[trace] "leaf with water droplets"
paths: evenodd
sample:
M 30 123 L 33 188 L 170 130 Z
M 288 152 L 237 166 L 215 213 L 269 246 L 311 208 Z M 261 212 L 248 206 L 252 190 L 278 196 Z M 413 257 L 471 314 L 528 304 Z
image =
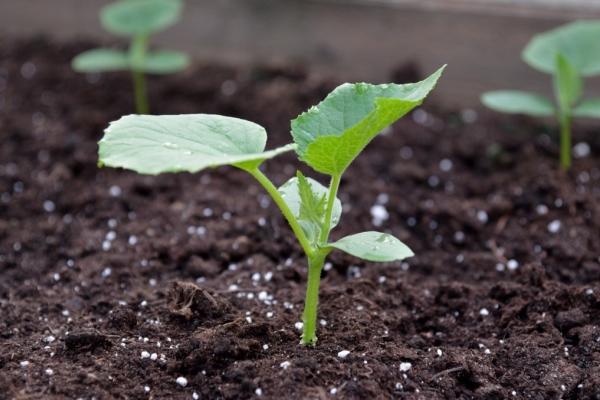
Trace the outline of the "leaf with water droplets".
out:
M 204 114 L 155 116 L 147 115 L 128 115 L 114 122 L 105 130 L 105 135 L 99 143 L 99 161 L 104 165 L 131 169 L 141 173 L 156 175 L 160 173 L 184 171 L 195 172 L 205 168 L 229 164 L 245 169 L 253 169 L 265 160 L 287 151 L 294 149 L 295 145 L 289 145 L 265 152 L 266 134 L 264 128 L 251 122 L 235 118 Z
M 326 99 L 300 116 L 292 122 L 292 135 L 298 146 L 297 151 L 301 159 L 317 171 L 335 176 L 339 176 L 374 137 L 385 128 L 420 104 L 434 87 L 444 68 L 442 67 L 424 81 L 412 84 L 400 85 L 393 84 L 373 85 L 362 83 L 341 85 L 328 95 Z
M 354 256 L 370 261 L 385 262 L 400 260 L 414 256 L 414 253 L 404 244 L 392 235 L 373 231 L 369 231 L 356 234 L 345 237 L 333 243 L 321 246 L 324 248 L 336 248 Z

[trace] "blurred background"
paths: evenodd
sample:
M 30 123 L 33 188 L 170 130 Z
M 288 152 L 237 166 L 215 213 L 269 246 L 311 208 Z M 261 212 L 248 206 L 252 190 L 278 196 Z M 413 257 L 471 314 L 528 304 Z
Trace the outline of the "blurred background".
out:
M 600 18 L 600 0 L 291 0 L 188 0 L 182 22 L 154 37 L 152 43 L 186 51 L 197 61 L 239 66 L 269 63 L 294 63 L 349 81 L 363 81 L 373 83 L 389 82 L 396 76 L 409 76 L 414 72 L 424 77 L 446 63 L 448 67 L 435 93 L 436 98 L 447 107 L 478 107 L 481 92 L 496 89 L 520 89 L 550 94 L 549 77 L 530 68 L 520 59 L 520 52 L 533 35 L 577 19 Z M 0 38 L 46 35 L 56 39 L 89 39 L 103 41 L 115 41 L 113 37 L 102 29 L 98 17 L 98 10 L 111 0 L 0 0 Z M 590 79 L 586 87 L 588 94 L 600 94 L 598 79 Z

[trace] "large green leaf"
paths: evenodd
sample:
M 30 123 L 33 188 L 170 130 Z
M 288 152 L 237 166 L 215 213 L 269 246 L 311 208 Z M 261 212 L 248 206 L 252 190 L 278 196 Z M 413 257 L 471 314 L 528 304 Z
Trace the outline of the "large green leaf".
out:
M 311 243 L 316 244 L 322 229 L 325 206 L 328 195 L 328 189 L 312 178 L 307 178 L 299 174 L 298 177 L 291 178 L 278 189 L 279 192 L 290 209 L 299 222 L 308 238 Z M 339 221 L 342 211 L 342 204 L 337 197 L 334 201 L 331 224 L 330 228 L 335 227 Z M 302 179 L 304 179 L 306 184 L 302 185 Z
M 157 50 L 147 54 L 141 64 L 140 68 L 143 72 L 155 74 L 168 74 L 178 72 L 188 67 L 189 65 L 189 58 L 185 53 L 169 50 Z
M 335 242 L 322 246 L 324 248 L 336 248 L 346 252 L 354 256 L 371 261 L 384 262 L 399 260 L 414 256 L 414 253 L 404 244 L 401 241 L 389 234 L 372 231 L 347 236 Z
M 179 20 L 183 7 L 183 2 L 180 0 L 122 0 L 109 4 L 103 8 L 100 15 L 101 22 L 105 29 L 117 35 L 130 36 L 137 34 L 148 34 L 162 30 L 174 24 Z
M 588 99 L 584 100 L 577 106 L 572 110 L 572 115 L 578 117 L 600 118 L 600 98 L 595 98 L 593 99 Z
M 292 121 L 292 135 L 298 146 L 297 151 L 301 158 L 317 171 L 332 175 L 340 175 L 369 142 L 382 130 L 420 104 L 427 95 L 434 87 L 444 68 L 444 66 L 423 81 L 415 84 L 397 85 L 393 84 L 375 85 L 361 83 L 340 85 L 319 104 Z
M 84 52 L 78 55 L 72 60 L 71 65 L 75 71 L 84 73 L 91 72 L 108 72 L 113 71 L 128 70 L 129 68 L 128 56 L 126 52 L 112 49 L 103 48 L 99 48 Z
M 554 77 L 554 87 L 559 105 L 563 112 L 569 112 L 573 104 L 578 100 L 582 93 L 583 85 L 583 81 L 579 76 L 577 69 L 573 66 L 563 54 L 559 52 L 556 57 L 557 73 Z
M 484 105 L 493 110 L 508 113 L 519 113 L 534 116 L 554 116 L 556 111 L 555 107 L 551 100 L 543 96 L 526 92 L 502 90 L 503 91 L 493 91 L 484 93 L 481 97 L 481 100 Z
M 577 21 L 537 35 L 527 44 L 522 53 L 522 59 L 532 67 L 546 73 L 556 74 L 556 54 L 561 51 L 577 70 L 581 76 L 588 76 L 600 74 L 600 21 Z
M 251 168 L 270 158 L 287 151 L 293 150 L 295 146 L 289 145 L 273 150 L 265 152 L 266 134 L 264 128 L 251 122 L 235 118 L 204 114 L 153 116 L 145 115 L 128 115 L 112 123 L 105 131 L 105 135 L 99 143 L 99 163 L 114 167 L 122 167 L 142 173 L 155 175 L 160 173 L 184 171 L 195 172 L 208 167 L 230 164 L 245 168 Z

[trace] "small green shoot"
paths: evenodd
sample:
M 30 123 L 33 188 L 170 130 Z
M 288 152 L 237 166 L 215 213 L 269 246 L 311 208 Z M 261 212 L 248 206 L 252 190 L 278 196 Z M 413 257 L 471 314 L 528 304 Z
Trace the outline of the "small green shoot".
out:
M 518 113 L 539 117 L 554 116 L 560 124 L 560 163 L 565 170 L 571 167 L 571 123 L 573 117 L 581 117 L 600 118 L 600 98 L 581 100 L 584 83 L 582 77 L 600 75 L 600 21 L 578 21 L 535 36 L 522 51 L 522 59 L 534 69 L 553 75 L 554 102 L 543 96 L 521 91 L 494 91 L 485 93 L 480 97 L 483 104 L 494 110 L 507 113 Z
M 163 49 L 154 51 L 148 51 L 148 42 L 150 35 L 163 30 L 178 22 L 183 8 L 183 0 L 121 0 L 107 5 L 101 10 L 100 19 L 103 26 L 107 31 L 119 36 L 132 37 L 128 51 L 123 51 L 106 48 L 100 48 L 87 51 L 76 56 L 72 61 L 72 67 L 75 71 L 84 73 L 93 72 L 131 71 L 133 78 L 137 114 L 148 114 L 149 110 L 144 73 L 159 74 L 169 74 L 181 71 L 189 65 L 189 60 L 186 54 L 176 51 Z
M 126 116 L 111 124 L 99 144 L 100 165 L 126 168 L 145 174 L 185 171 L 196 172 L 205 168 L 223 165 L 232 165 L 249 173 L 260 182 L 282 211 L 308 258 L 309 269 L 306 301 L 303 316 L 304 325 L 301 343 L 315 345 L 318 295 L 321 271 L 326 257 L 333 249 L 339 249 L 357 257 L 372 261 L 386 262 L 403 259 L 414 255 L 409 248 L 390 234 L 370 231 L 348 236 L 334 242 L 329 241 L 330 231 L 338 224 L 343 209 L 337 194 L 342 174 L 354 159 L 379 132 L 420 104 L 435 85 L 442 72 L 444 66 L 425 80 L 415 84 L 397 85 L 344 84 L 338 87 L 319 104 L 292 121 L 292 135 L 295 143 L 264 152 L 267 135 L 263 128 L 249 121 L 223 116 L 202 114 L 167 116 Z M 301 159 L 317 171 L 329 175 L 331 184 L 327 187 L 299 173 L 277 189 L 258 167 L 266 160 L 294 149 Z

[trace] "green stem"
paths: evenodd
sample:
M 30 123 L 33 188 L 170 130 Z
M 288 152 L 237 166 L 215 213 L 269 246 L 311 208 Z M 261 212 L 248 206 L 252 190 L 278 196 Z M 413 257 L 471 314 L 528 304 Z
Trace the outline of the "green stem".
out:
M 560 121 L 560 160 L 562 168 L 566 170 L 570 169 L 571 163 L 571 117 L 567 115 L 561 115 L 559 119 Z
M 341 175 L 334 175 L 331 182 L 328 195 L 326 213 L 324 219 L 324 228 L 321 233 L 320 239 L 320 243 L 326 243 L 331 229 L 331 220 L 333 212 L 334 204 L 336 198 L 340 183 L 341 179 Z
M 130 67 L 132 71 L 136 104 L 136 109 L 138 114 L 148 114 L 149 112 L 148 99 L 145 78 L 142 66 L 147 52 L 148 34 L 140 34 L 134 36 L 129 49 Z
M 303 332 L 300 343 L 304 345 L 316 345 L 317 340 L 316 331 L 317 318 L 318 298 L 320 281 L 320 277 L 325 258 L 330 250 L 321 249 L 316 252 L 315 257 L 309 257 L 309 268 L 305 306 L 302 317 L 303 321 Z
M 137 71 L 132 71 L 133 76 L 134 88 L 136 104 L 136 110 L 137 114 L 149 114 L 149 110 L 147 93 L 145 79 L 143 72 Z
M 246 171 L 253 175 L 272 197 L 283 213 L 299 241 L 304 251 L 309 259 L 313 258 L 317 252 L 309 241 L 295 216 L 277 189 L 267 177 L 257 167 L 253 169 L 247 169 Z

